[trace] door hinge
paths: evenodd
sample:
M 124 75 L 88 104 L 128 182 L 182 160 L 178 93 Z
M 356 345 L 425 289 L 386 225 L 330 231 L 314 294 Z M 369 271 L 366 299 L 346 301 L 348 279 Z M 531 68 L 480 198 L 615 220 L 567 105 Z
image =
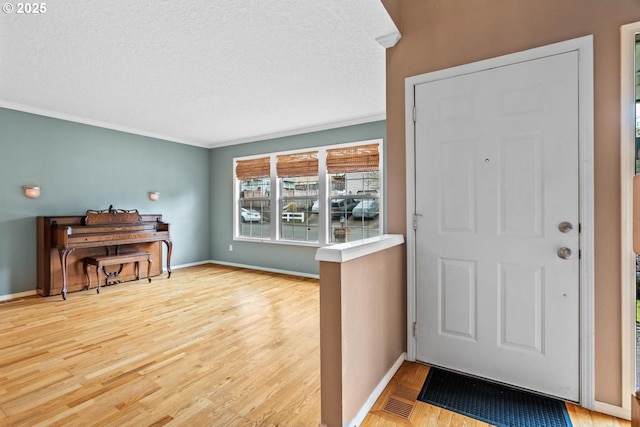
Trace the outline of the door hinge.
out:
M 416 108 L 414 104 L 413 109 L 413 113 L 412 111 L 413 117 L 413 121 L 415 124 L 416 120 Z
M 413 329 L 412 327 L 413 331 L 412 331 L 414 339 L 416 336 L 417 338 L 417 322 L 413 322 Z
M 412 226 L 414 230 L 417 230 L 417 220 L 419 216 L 423 216 L 421 215 L 423 214 L 415 213 L 414 212 L 412 222 Z

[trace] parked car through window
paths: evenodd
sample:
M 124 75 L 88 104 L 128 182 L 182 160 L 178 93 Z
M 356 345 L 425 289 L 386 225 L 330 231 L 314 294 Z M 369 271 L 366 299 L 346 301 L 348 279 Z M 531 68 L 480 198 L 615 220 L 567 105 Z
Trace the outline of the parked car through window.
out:
M 241 221 L 244 222 L 260 222 L 262 219 L 262 215 L 258 211 L 251 209 L 241 208 Z
M 234 191 L 235 207 L 234 239 L 265 242 L 274 241 L 314 246 L 378 236 L 383 233 L 384 214 L 381 210 L 383 181 L 382 140 L 360 142 L 262 154 L 234 159 L 235 181 Z
M 352 211 L 352 215 L 354 219 L 364 218 L 368 219 L 375 218 L 379 213 L 379 200 L 363 200 L 354 207 Z

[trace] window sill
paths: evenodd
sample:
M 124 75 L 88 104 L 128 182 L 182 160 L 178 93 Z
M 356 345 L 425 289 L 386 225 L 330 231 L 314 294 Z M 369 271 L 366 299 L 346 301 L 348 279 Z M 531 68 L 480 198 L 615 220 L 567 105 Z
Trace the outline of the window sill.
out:
M 260 243 L 281 245 L 298 246 L 319 248 L 324 246 L 317 242 L 297 241 L 281 240 L 263 239 L 259 238 L 243 237 L 234 237 L 233 241 L 239 241 L 256 243 Z

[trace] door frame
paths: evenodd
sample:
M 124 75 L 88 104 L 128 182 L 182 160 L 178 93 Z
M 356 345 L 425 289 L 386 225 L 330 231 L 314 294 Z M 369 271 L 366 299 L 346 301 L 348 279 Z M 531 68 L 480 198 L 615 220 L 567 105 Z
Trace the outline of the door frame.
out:
M 621 176 L 621 283 L 622 293 L 621 297 L 622 389 L 622 407 L 627 417 L 631 410 L 631 404 L 629 396 L 635 394 L 635 362 L 636 354 L 635 337 L 636 307 L 635 258 L 632 235 L 633 225 L 633 178 L 635 174 L 634 162 L 635 144 L 635 60 L 635 35 L 640 32 L 640 21 L 621 26 L 621 132 L 620 137 L 621 149 L 620 164 Z
M 417 319 L 416 276 L 416 240 L 415 227 L 420 223 L 420 213 L 416 212 L 415 155 L 415 89 L 416 85 L 544 57 L 574 51 L 578 51 L 579 143 L 579 215 L 581 227 L 580 244 L 581 257 L 579 286 L 580 292 L 579 356 L 580 370 L 580 405 L 589 409 L 594 409 L 594 236 L 594 173 L 593 150 L 594 142 L 593 119 L 594 115 L 593 98 L 593 35 L 573 39 L 516 53 L 405 78 L 406 179 L 407 269 L 407 360 L 416 361 L 416 346 L 415 327 Z

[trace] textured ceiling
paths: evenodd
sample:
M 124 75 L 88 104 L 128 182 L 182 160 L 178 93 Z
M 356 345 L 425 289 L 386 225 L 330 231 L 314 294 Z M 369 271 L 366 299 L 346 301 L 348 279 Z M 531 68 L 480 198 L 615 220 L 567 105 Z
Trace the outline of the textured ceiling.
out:
M 38 14 L 18 14 L 18 2 L 11 13 L 0 13 L 0 106 L 206 147 L 226 145 L 348 124 L 383 119 L 385 110 L 385 50 L 375 39 L 396 34 L 397 30 L 379 0 L 111 0 L 54 0 L 46 3 L 46 12 Z

